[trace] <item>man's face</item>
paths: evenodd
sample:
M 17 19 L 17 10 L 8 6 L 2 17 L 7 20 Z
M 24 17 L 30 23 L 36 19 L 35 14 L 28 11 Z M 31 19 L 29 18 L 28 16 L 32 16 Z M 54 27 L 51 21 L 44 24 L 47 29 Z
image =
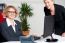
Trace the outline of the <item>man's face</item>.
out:
M 54 4 L 53 0 L 45 0 L 44 2 L 46 7 L 49 9 L 52 8 L 53 4 Z
M 16 17 L 15 10 L 13 8 L 9 8 L 8 11 L 8 15 L 7 13 L 8 18 L 13 19 Z

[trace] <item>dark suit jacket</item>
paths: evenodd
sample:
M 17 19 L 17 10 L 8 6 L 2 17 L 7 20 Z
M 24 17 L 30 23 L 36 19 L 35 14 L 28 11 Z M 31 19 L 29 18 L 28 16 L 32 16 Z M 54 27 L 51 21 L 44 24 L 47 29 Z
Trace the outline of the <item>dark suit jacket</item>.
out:
M 55 10 L 54 20 L 54 24 L 55 34 L 60 35 L 64 32 L 65 32 L 65 8 L 64 7 L 60 5 L 54 4 Z M 44 8 L 45 16 L 50 16 L 51 15 L 50 10 L 45 7 Z
M 18 41 L 19 40 L 19 36 L 21 36 L 20 28 L 20 24 L 18 20 L 17 22 L 15 19 L 15 21 L 17 25 L 15 25 L 16 32 L 15 33 L 12 27 L 13 26 L 9 26 L 9 28 L 6 22 L 6 19 L 5 22 L 1 23 L 1 32 L 2 36 L 7 40 L 5 41 Z

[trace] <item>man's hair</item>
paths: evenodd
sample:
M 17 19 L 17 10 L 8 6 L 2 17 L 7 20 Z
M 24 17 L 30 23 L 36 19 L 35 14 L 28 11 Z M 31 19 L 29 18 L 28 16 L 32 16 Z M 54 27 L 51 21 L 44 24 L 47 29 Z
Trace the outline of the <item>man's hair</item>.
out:
M 12 8 L 15 10 L 15 14 L 18 15 L 18 11 L 17 10 L 14 6 L 10 5 L 6 7 L 5 8 L 3 12 L 7 17 L 8 13 L 7 15 L 8 11 L 9 10 L 7 9 Z

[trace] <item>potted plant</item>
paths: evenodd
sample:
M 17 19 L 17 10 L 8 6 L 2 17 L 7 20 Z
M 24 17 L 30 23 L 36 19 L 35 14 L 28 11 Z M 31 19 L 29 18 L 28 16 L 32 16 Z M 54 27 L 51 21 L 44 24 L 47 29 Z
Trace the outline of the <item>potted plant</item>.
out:
M 21 26 L 22 34 L 26 36 L 27 34 L 28 36 L 30 27 L 28 26 L 30 26 L 27 21 L 27 18 L 32 16 L 33 15 L 32 10 L 32 8 L 30 7 L 31 6 L 26 3 L 22 3 L 20 9 L 20 14 Z

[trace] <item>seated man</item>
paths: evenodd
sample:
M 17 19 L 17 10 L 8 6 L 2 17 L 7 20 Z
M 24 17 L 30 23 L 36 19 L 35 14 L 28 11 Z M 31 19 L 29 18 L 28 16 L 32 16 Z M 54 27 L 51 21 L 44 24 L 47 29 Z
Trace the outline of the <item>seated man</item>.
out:
M 13 19 L 18 15 L 17 10 L 14 6 L 8 6 L 4 9 L 4 13 L 6 16 L 6 18 L 4 22 L 2 23 L 1 24 L 1 34 L 6 40 L 7 41 L 18 41 L 19 40 L 19 36 L 21 36 L 21 34 L 20 30 L 21 32 L 20 27 L 20 22 L 16 20 Z

